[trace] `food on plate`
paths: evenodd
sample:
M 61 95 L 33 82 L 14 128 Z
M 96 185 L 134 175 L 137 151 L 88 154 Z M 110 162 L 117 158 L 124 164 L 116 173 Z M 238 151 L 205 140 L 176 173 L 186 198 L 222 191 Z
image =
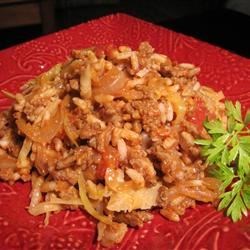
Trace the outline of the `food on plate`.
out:
M 219 197 L 231 182 L 226 182 L 217 174 L 216 178 L 209 174 L 210 164 L 214 166 L 221 161 L 225 170 L 232 161 L 236 161 L 236 154 L 224 160 L 225 156 L 219 156 L 225 147 L 217 152 L 215 157 L 208 157 L 217 144 L 218 134 L 222 136 L 226 134 L 230 106 L 231 110 L 235 108 L 233 104 L 223 103 L 224 95 L 200 84 L 197 78 L 200 69 L 189 63 L 176 63 L 165 55 L 157 53 L 146 41 L 139 45 L 138 51 L 126 46 L 108 46 L 104 49 L 95 47 L 79 50 L 73 50 L 70 59 L 64 63 L 55 65 L 48 71 L 29 81 L 22 86 L 20 93 L 14 94 L 3 91 L 6 96 L 14 99 L 14 103 L 9 110 L 0 113 L 0 179 L 12 183 L 21 180 L 26 182 L 31 180 L 32 186 L 28 211 L 33 215 L 46 214 L 46 222 L 52 212 L 68 209 L 83 209 L 97 220 L 98 238 L 102 245 L 108 247 L 121 242 L 129 227 L 141 227 L 143 223 L 152 219 L 151 209 L 156 209 L 167 219 L 178 222 L 187 208 L 194 207 L 197 201 L 218 204 Z M 217 122 L 220 132 L 213 132 L 213 124 Z M 238 136 L 237 131 L 248 131 L 246 127 L 235 128 Z M 228 144 L 228 154 L 235 145 Z M 225 141 L 220 139 L 220 149 Z M 233 124 L 239 124 L 239 120 L 235 119 Z M 249 146 L 246 142 L 247 151 L 249 155 Z

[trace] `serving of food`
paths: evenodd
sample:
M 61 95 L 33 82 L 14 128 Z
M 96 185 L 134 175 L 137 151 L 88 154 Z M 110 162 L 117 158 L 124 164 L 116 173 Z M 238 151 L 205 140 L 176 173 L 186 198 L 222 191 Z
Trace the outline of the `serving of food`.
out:
M 104 48 L 93 47 L 80 50 L 73 50 L 70 59 L 64 63 L 55 65 L 50 70 L 27 82 L 22 87 L 20 93 L 15 94 L 2 90 L 7 97 L 13 99 L 14 103 L 9 110 L 0 113 L 0 179 L 12 184 L 19 180 L 32 183 L 28 212 L 34 216 L 45 214 L 45 224 L 48 224 L 51 213 L 63 210 L 83 209 L 97 220 L 98 241 L 104 246 L 109 247 L 122 241 L 129 227 L 142 227 L 144 222 L 152 220 L 151 210 L 156 210 L 168 220 L 178 222 L 186 209 L 195 207 L 197 202 L 210 203 L 226 211 L 233 221 L 240 220 L 250 207 L 249 168 L 250 160 L 250 137 L 249 132 L 250 112 L 242 117 L 240 103 L 225 102 L 223 93 L 201 85 L 197 78 L 200 69 L 191 64 L 173 62 L 168 56 L 156 53 L 149 43 L 143 42 L 136 51 L 127 46 L 108 46 Z

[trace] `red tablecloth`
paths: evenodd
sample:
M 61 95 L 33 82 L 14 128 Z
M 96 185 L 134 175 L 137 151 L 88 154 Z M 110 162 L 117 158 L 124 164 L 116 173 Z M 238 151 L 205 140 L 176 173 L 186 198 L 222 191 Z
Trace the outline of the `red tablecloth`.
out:
M 188 62 L 193 63 L 201 67 L 200 82 L 223 91 L 228 98 L 241 101 L 246 107 L 250 107 L 250 60 L 236 55 L 217 47 L 208 44 L 195 39 L 123 14 L 115 14 L 95 20 L 7 49 L 0 52 L 0 89 L 6 89 L 16 92 L 25 81 L 46 70 L 54 64 L 63 61 L 72 49 L 86 47 L 97 44 L 102 45 L 113 43 L 118 45 L 125 44 L 136 48 L 141 41 L 149 41 L 158 52 L 165 53 L 171 58 L 180 62 Z M 28 205 L 28 198 L 30 185 L 21 183 L 10 186 L 4 183 L 0 183 L 0 249 L 71 249 L 102 249 L 95 241 L 96 234 L 95 227 L 95 221 L 87 215 L 80 211 L 70 212 L 64 212 L 51 216 L 49 226 L 43 227 L 43 216 L 35 217 L 30 216 L 24 208 Z M 250 216 L 239 223 L 234 224 L 209 205 L 199 205 L 194 209 L 189 209 L 183 217 L 182 221 L 178 223 L 170 222 L 156 214 L 151 222 L 147 223 L 139 230 L 131 229 L 121 244 L 113 249 L 173 249 L 177 250 L 206 249 L 240 249 L 245 250 L 250 249 Z M 4 110 L 10 103 L 0 93 L 0 108 Z

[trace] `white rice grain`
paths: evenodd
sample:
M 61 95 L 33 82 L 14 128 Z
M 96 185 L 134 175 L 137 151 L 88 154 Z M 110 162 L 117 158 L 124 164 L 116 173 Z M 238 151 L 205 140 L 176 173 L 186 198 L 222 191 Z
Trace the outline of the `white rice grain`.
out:
M 138 70 L 139 66 L 139 63 L 137 55 L 135 51 L 134 50 L 131 54 L 131 65 L 133 70 Z
M 131 51 L 125 51 L 127 52 L 122 52 L 117 54 L 116 57 L 116 59 L 120 60 L 127 59 L 131 57 L 132 53 Z
M 118 150 L 120 158 L 121 161 L 125 160 L 127 157 L 127 146 L 124 140 L 122 138 L 118 140 L 117 145 Z
M 152 59 L 158 63 L 165 63 L 167 59 L 167 56 L 166 56 L 162 54 L 155 53 L 151 56 L 151 60 Z
M 172 121 L 174 117 L 174 113 L 172 104 L 169 102 L 167 102 L 168 106 L 167 104 L 166 113 L 166 120 L 170 122 L 171 121 Z
M 141 78 L 145 76 L 149 71 L 149 69 L 145 67 L 145 68 L 142 69 L 136 73 L 136 77 L 137 76 Z
M 91 98 L 92 93 L 91 78 L 91 72 L 89 64 L 86 69 L 81 72 L 80 79 L 80 95 L 83 99 L 87 98 L 87 99 Z
M 186 69 L 194 69 L 195 67 L 195 65 L 188 63 L 180 63 L 179 66 Z
M 161 122 L 164 124 L 167 120 L 167 111 L 165 105 L 163 103 L 159 103 L 159 108 L 160 112 Z
M 130 177 L 132 181 L 141 187 L 144 187 L 145 185 L 145 181 L 143 175 L 134 169 L 130 168 L 127 168 L 126 170 L 126 174 Z

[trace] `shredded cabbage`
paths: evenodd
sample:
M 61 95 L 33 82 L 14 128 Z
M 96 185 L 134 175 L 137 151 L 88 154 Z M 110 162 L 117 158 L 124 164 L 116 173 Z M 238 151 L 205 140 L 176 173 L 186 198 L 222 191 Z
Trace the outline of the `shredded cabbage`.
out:
M 68 104 L 69 106 L 70 97 L 67 95 L 64 99 L 62 103 L 61 110 L 61 111 L 63 115 L 63 122 L 64 130 L 66 134 L 72 143 L 76 146 L 78 146 L 78 144 L 76 140 L 79 136 L 79 134 L 76 129 L 72 124 L 70 121 L 69 116 L 69 112 L 66 107 Z
M 21 149 L 18 156 L 17 165 L 19 168 L 23 168 L 28 167 L 29 163 L 29 159 L 28 161 L 27 157 L 31 149 L 32 143 L 32 142 L 29 138 L 25 138 L 25 140 L 24 141 Z
M 55 197 L 54 197 L 50 199 L 51 200 L 47 202 L 51 204 L 66 205 L 80 205 L 78 206 L 82 205 L 82 203 L 80 199 L 65 200 Z
M 122 211 L 126 211 L 130 212 L 137 209 L 150 209 L 155 206 L 157 205 L 156 198 L 157 200 L 158 193 L 158 189 L 159 189 L 161 185 L 159 182 L 158 184 L 152 187 L 148 188 L 143 188 L 136 190 L 124 190 L 121 192 L 115 192 L 112 194 L 107 206 L 107 210 L 119 212 Z
M 79 175 L 78 182 L 80 198 L 82 202 L 82 206 L 83 205 L 85 210 L 91 215 L 99 221 L 103 222 L 105 224 L 112 224 L 112 221 L 108 216 L 102 215 L 95 210 L 88 197 L 87 198 L 86 187 L 86 183 L 82 173 Z

